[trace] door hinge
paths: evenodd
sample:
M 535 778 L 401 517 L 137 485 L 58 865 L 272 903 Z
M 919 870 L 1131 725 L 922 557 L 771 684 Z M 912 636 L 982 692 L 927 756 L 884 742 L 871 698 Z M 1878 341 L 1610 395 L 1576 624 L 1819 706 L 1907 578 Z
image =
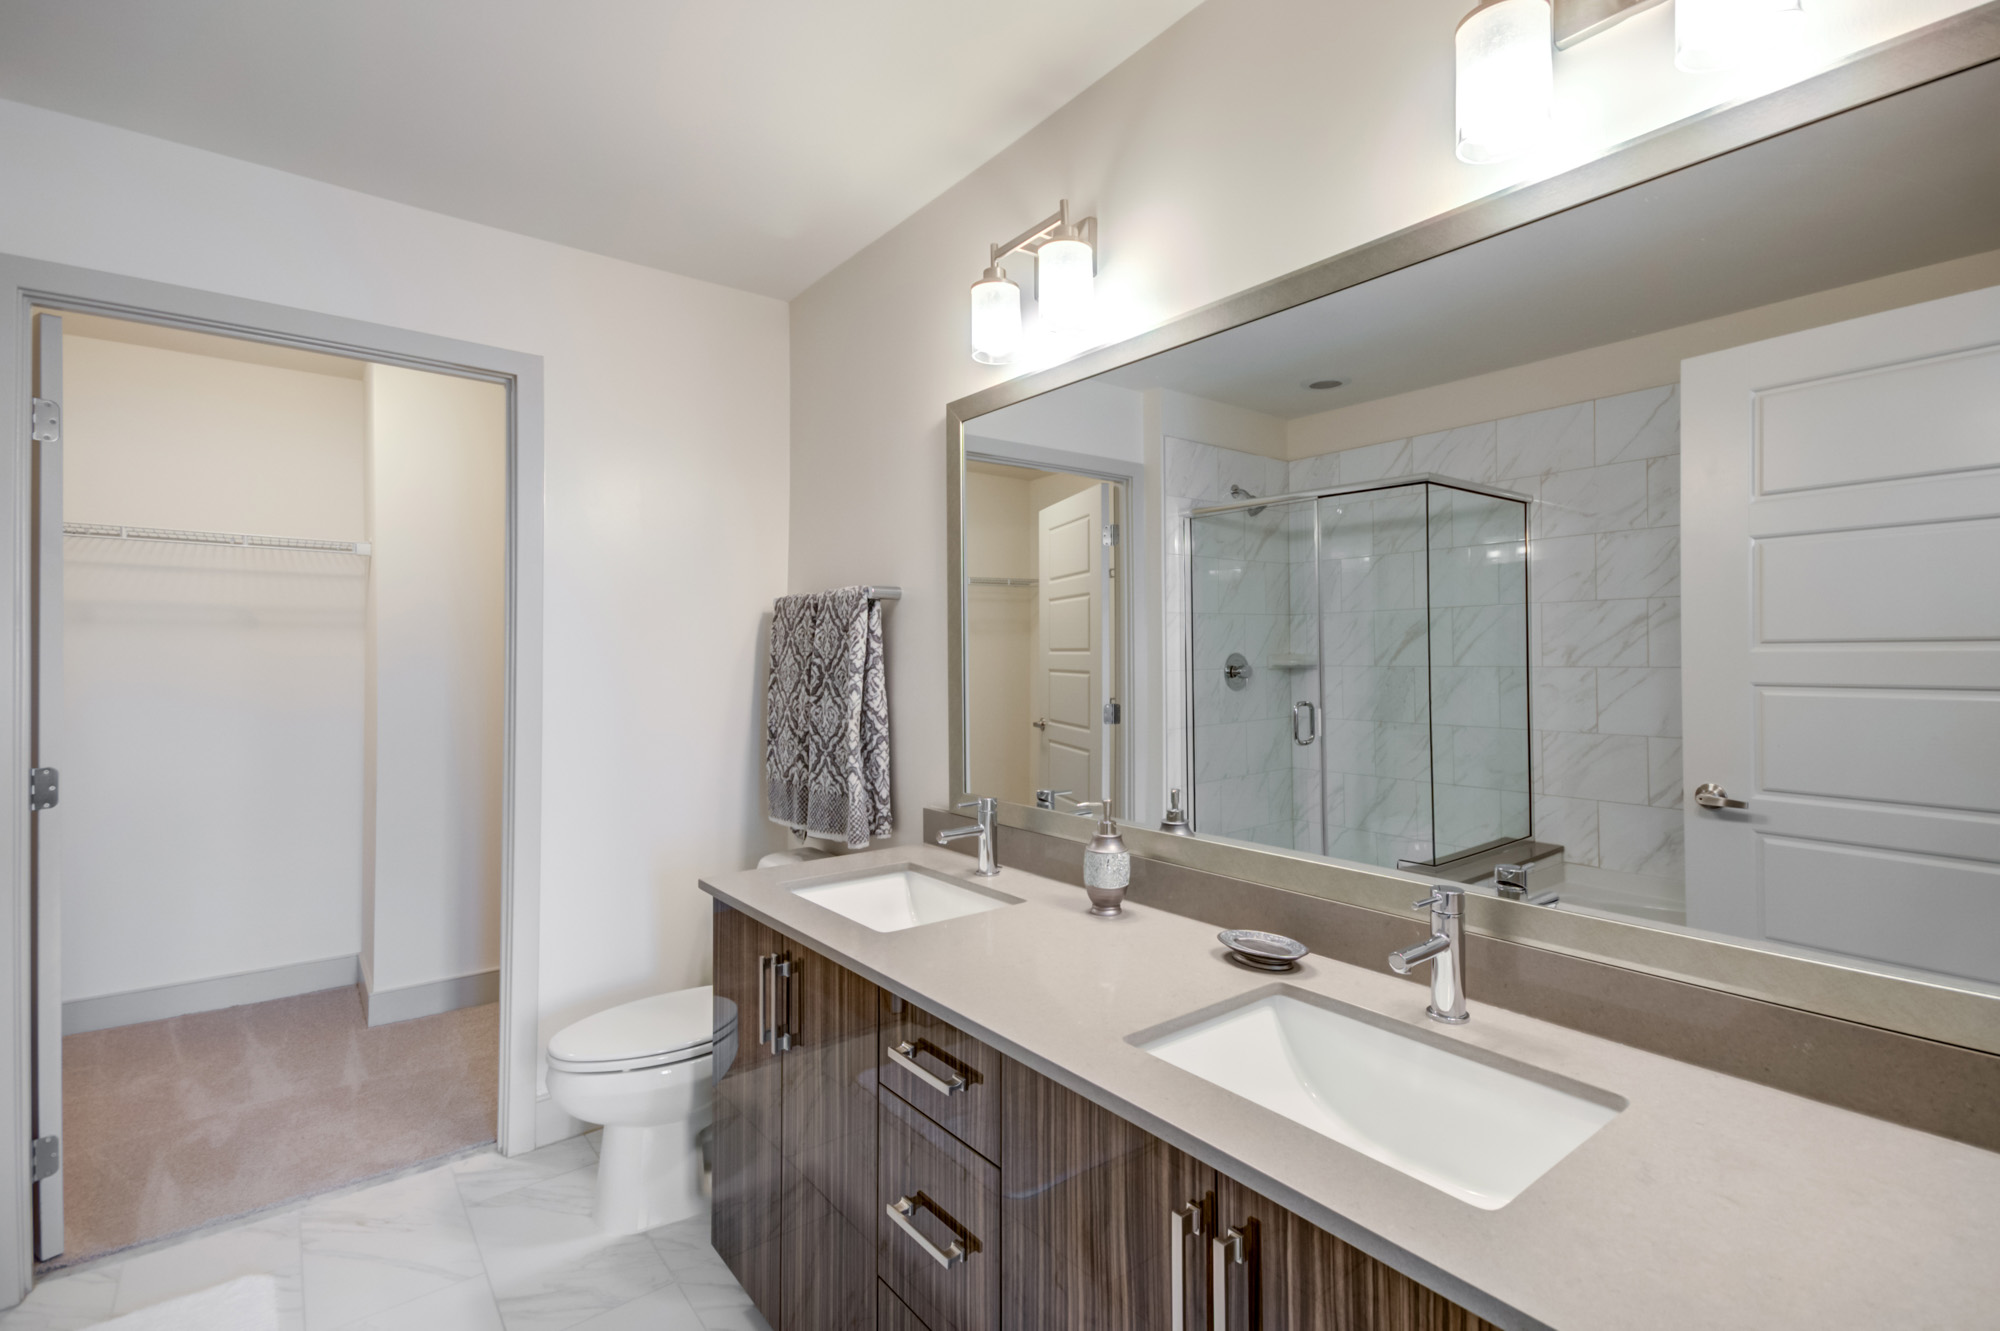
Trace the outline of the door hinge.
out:
M 1102 542 L 1105 547 L 1116 547 L 1119 543 L 1119 524 L 1106 524 L 1102 530 Z
M 61 442 L 61 404 L 54 400 L 36 397 L 32 399 L 31 422 L 31 438 L 37 442 Z
M 1122 719 L 1122 709 L 1118 700 L 1114 699 L 1105 703 L 1103 709 L 1103 720 L 1105 724 L 1110 725 L 1120 724 Z
M 30 779 L 30 810 L 39 811 L 56 807 L 59 801 L 59 771 L 52 767 L 31 768 Z
M 31 1182 L 38 1182 L 49 1178 L 59 1172 L 61 1165 L 60 1139 L 55 1134 L 34 1139 L 31 1144 Z

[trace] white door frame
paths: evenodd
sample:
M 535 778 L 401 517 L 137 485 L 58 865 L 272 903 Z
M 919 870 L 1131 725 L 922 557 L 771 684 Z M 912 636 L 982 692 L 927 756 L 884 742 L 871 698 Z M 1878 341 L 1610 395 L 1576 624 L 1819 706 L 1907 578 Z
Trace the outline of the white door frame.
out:
M 1116 588 L 1118 636 L 1116 673 L 1111 682 L 1122 704 L 1116 781 L 1121 796 L 1130 807 L 1116 811 L 1120 821 L 1144 822 L 1152 816 L 1139 805 L 1135 773 L 1151 770 L 1157 762 L 1154 735 L 1136 719 L 1152 716 L 1152 691 L 1147 649 L 1135 631 L 1138 591 L 1125 571 L 1133 565 L 1129 555 L 1146 537 L 1143 463 L 966 434 L 964 460 L 1053 471 L 1121 485 L 1124 505 L 1118 566 L 1126 584 Z M 969 781 L 969 749 L 963 769 L 953 772 L 954 800 L 971 797 L 957 790 Z M 964 615 L 952 630 L 962 636 L 967 632 Z M 971 697 L 962 683 L 959 696 Z
M 11 650 L 0 654 L 0 696 L 8 699 L 7 736 L 13 767 L 0 775 L 0 796 L 14 812 L 0 819 L 0 860 L 11 883 L 0 918 L 0 1059 L 11 1092 L 0 1103 L 0 1305 L 16 1304 L 30 1288 L 33 1269 L 29 1142 L 33 1083 L 28 779 L 29 757 L 32 451 L 30 432 L 32 308 L 107 315 L 499 383 L 508 393 L 505 718 L 502 800 L 502 911 L 498 1139 L 503 1154 L 534 1149 L 540 887 L 543 618 L 543 364 L 538 356 L 335 316 L 63 265 L 0 255 L 0 294 L 12 303 L 11 317 L 0 318 L 0 391 L 6 461 L 0 468 L 0 545 L 11 562 Z

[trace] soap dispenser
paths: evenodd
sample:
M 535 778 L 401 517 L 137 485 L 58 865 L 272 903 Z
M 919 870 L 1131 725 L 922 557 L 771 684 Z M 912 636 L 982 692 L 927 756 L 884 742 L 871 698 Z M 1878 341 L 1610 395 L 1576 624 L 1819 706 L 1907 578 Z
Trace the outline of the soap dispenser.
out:
M 1109 812 L 1108 804 L 1098 804 L 1101 817 L 1094 837 L 1085 850 L 1083 872 L 1086 891 L 1090 901 L 1090 913 L 1102 917 L 1118 916 L 1130 879 L 1131 857 Z
M 1181 788 L 1173 788 L 1170 794 L 1169 807 L 1164 818 L 1159 827 L 1160 831 L 1173 835 L 1192 836 L 1193 830 L 1181 806 Z

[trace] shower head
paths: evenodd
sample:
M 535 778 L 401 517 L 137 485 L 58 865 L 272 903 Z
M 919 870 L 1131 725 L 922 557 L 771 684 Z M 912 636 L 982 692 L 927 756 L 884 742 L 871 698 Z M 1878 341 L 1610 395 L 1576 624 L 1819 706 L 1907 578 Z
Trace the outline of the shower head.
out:
M 1242 499 L 1253 499 L 1258 497 L 1237 484 L 1231 484 L 1230 489 L 1231 498 Z M 1247 511 L 1248 515 L 1255 516 L 1265 511 L 1266 505 L 1251 506 Z

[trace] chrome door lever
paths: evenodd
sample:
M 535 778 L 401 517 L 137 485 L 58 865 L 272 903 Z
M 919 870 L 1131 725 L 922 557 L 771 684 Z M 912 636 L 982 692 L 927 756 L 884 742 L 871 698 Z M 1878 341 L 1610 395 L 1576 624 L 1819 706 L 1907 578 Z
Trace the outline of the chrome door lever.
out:
M 1698 786 L 1694 793 L 1694 800 L 1700 807 L 1713 810 L 1726 809 L 1743 809 L 1748 807 L 1745 801 L 1730 798 L 1724 788 L 1718 783 L 1708 782 Z

